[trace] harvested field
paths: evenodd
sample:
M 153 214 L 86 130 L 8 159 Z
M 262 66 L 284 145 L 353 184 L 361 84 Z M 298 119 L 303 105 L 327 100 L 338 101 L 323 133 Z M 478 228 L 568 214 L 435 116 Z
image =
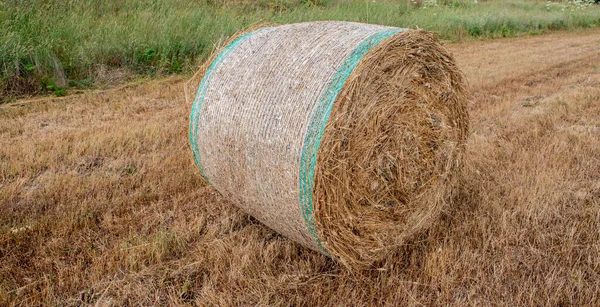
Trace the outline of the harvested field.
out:
M 475 94 L 470 108 L 471 130 L 459 192 L 440 222 L 414 244 L 399 252 L 397 266 L 354 275 L 332 260 L 277 234 L 230 204 L 204 183 L 193 161 L 188 142 L 189 105 L 185 102 L 182 89 L 184 78 L 176 77 L 113 90 L 87 92 L 77 96 L 20 101 L 0 106 L 0 303 L 12 305 L 82 305 L 184 304 L 223 305 L 423 305 L 600 305 L 600 88 L 600 30 L 449 45 Z

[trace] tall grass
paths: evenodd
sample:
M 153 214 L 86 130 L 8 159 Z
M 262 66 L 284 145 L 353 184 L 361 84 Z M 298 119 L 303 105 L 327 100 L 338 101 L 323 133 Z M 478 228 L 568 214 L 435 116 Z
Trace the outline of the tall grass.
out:
M 453 41 L 469 39 L 504 37 L 562 29 L 600 26 L 600 8 L 596 5 L 581 9 L 577 5 L 566 3 L 550 5 L 545 1 L 525 0 L 491 0 L 478 2 L 463 0 L 415 1 L 303 0 L 136 0 L 120 1 L 80 0 L 60 1 L 36 0 L 0 0 L 0 92 L 5 100 L 10 97 L 47 91 L 63 94 L 65 87 L 87 87 L 108 82 L 111 75 L 129 76 L 186 72 L 191 70 L 213 50 L 214 46 L 236 31 L 257 22 L 271 22 L 284 23 L 315 20 L 345 20 L 406 27 L 417 27 L 439 32 L 442 38 Z

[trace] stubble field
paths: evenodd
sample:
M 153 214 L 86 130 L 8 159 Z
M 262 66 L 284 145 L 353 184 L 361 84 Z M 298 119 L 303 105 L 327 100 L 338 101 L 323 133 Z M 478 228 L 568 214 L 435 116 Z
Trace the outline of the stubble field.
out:
M 394 268 L 353 275 L 328 258 L 284 238 L 237 209 L 203 181 L 193 161 L 188 142 L 188 117 L 191 106 L 184 101 L 182 76 L 102 91 L 89 91 L 79 95 L 19 101 L 0 106 L 0 304 L 17 305 L 188 305 L 397 305 L 600 305 L 600 33 L 599 29 L 522 38 L 452 44 L 448 45 L 468 79 L 475 99 L 469 106 L 472 126 L 460 191 L 438 225 L 400 252 Z

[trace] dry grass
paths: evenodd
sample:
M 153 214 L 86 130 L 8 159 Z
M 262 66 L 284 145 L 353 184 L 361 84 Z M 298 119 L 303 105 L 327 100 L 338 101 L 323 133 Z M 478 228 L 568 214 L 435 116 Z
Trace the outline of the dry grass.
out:
M 357 278 L 329 259 L 274 233 L 231 205 L 203 183 L 194 165 L 187 141 L 189 106 L 184 101 L 181 79 L 168 79 L 110 92 L 93 92 L 69 98 L 1 106 L 0 113 L 0 298 L 2 304 L 107 305 L 157 304 L 250 305 L 382 304 L 533 305 L 600 305 L 600 66 L 600 32 L 595 30 L 577 34 L 558 34 L 529 38 L 460 44 L 451 47 L 476 96 L 470 108 L 472 133 L 469 141 L 459 194 L 440 222 L 412 246 L 405 249 L 394 267 Z

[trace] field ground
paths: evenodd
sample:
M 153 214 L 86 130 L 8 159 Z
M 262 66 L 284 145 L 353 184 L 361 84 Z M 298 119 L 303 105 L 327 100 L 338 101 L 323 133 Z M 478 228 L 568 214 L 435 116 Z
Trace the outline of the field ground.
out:
M 600 30 L 588 30 L 576 33 L 558 33 L 541 36 L 453 44 L 449 46 L 469 80 L 475 98 L 470 107 L 472 130 L 461 190 L 452 207 L 428 234 L 399 254 L 397 265 L 386 271 L 376 270 L 363 276 L 352 275 L 330 260 L 279 235 L 240 211 L 203 182 L 193 162 L 187 136 L 190 105 L 184 101 L 181 76 L 113 90 L 87 92 L 80 95 L 0 105 L 0 304 L 111 305 L 199 303 L 205 305 L 422 305 L 600 305 L 600 83 Z

